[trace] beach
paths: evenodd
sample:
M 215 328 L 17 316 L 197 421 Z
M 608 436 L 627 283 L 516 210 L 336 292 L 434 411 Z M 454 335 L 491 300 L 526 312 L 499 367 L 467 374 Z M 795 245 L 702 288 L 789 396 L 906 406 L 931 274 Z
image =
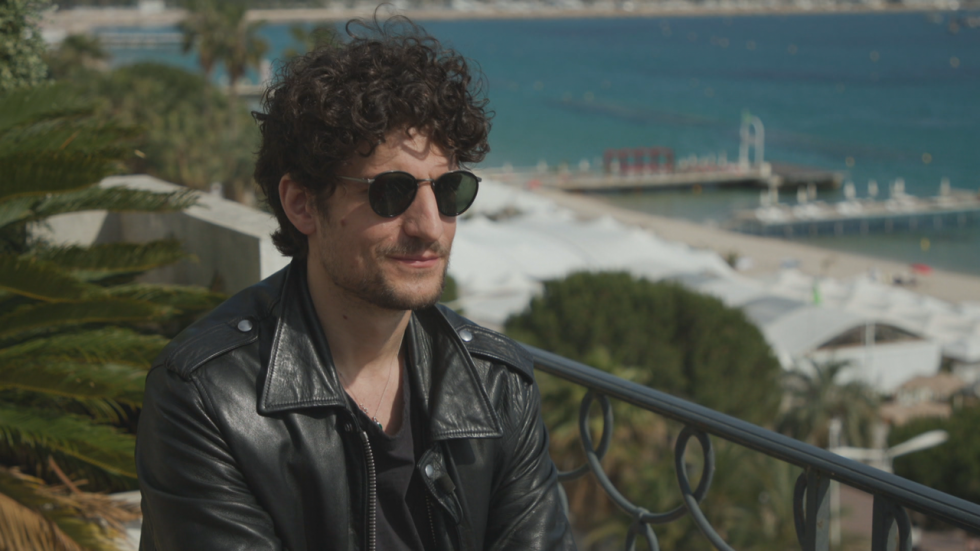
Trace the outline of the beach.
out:
M 586 219 L 609 216 L 624 224 L 649 230 L 662 239 L 684 243 L 694 248 L 711 250 L 726 258 L 733 254 L 744 259 L 742 273 L 748 276 L 759 276 L 776 272 L 789 264 L 807 275 L 840 279 L 875 273 L 885 282 L 896 276 L 907 279 L 912 276 L 909 264 L 872 257 L 845 253 L 780 239 L 757 237 L 706 226 L 682 220 L 653 215 L 620 208 L 593 197 L 538 188 L 535 192 Z M 910 290 L 954 303 L 980 302 L 980 277 L 933 269 L 929 274 L 914 274 L 914 282 L 907 285 Z

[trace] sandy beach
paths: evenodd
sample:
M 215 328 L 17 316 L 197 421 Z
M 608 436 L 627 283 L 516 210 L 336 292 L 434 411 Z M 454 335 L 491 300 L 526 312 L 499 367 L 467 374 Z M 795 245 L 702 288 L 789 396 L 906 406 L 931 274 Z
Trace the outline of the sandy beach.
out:
M 683 17 L 729 15 L 800 15 L 838 13 L 872 13 L 929 12 L 950 9 L 935 5 L 860 4 L 839 4 L 833 3 L 806 5 L 785 4 L 768 6 L 739 4 L 704 6 L 696 6 L 678 2 L 665 5 L 636 5 L 631 9 L 596 7 L 574 9 L 527 5 L 504 9 L 491 6 L 475 6 L 471 9 L 433 9 L 393 10 L 389 13 L 405 15 L 417 21 L 500 19 L 616 18 L 633 17 Z M 67 34 L 84 33 L 100 27 L 157 27 L 175 25 L 185 17 L 186 11 L 182 9 L 151 11 L 132 8 L 78 8 L 67 10 L 52 10 L 45 13 L 41 28 Z M 291 8 L 287 9 L 252 9 L 246 16 L 248 20 L 281 23 L 345 22 L 351 19 L 372 17 L 374 9 L 356 8 L 346 9 L 324 8 Z M 960 3 L 960 9 L 972 9 L 980 7 L 980 3 Z
M 811 246 L 793 241 L 745 235 L 681 220 L 637 212 L 617 207 L 593 197 L 539 188 L 538 193 L 585 218 L 610 216 L 622 223 L 650 230 L 663 239 L 685 243 L 690 246 L 714 251 L 725 257 L 733 254 L 749 259 L 751 266 L 741 272 L 747 275 L 754 276 L 775 272 L 788 262 L 798 263 L 797 268 L 808 275 L 846 279 L 875 270 L 885 282 L 897 275 L 908 278 L 910 271 L 909 265 L 895 261 L 840 252 Z M 980 277 L 939 270 L 935 270 L 928 274 L 915 276 L 915 284 L 908 286 L 911 290 L 954 303 L 969 302 L 980 302 Z

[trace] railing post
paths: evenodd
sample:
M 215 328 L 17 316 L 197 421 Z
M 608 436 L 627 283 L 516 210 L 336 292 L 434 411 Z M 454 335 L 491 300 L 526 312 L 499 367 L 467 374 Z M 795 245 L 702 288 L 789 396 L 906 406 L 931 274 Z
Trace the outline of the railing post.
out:
M 829 493 L 830 478 L 824 473 L 808 468 L 806 474 L 806 490 L 805 525 L 803 545 L 803 551 L 829 551 L 830 506 Z
M 872 551 L 911 551 L 911 526 L 904 508 L 881 496 L 875 495 L 873 508 L 872 531 Z

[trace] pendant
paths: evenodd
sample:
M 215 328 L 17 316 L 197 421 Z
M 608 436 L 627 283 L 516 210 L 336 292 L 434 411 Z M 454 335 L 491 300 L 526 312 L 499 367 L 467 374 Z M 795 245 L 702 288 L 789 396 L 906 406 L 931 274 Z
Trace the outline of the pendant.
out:
M 382 430 L 383 432 L 383 428 L 382 423 L 379 422 L 376 417 L 371 417 L 372 421 L 378 426 L 379 430 Z

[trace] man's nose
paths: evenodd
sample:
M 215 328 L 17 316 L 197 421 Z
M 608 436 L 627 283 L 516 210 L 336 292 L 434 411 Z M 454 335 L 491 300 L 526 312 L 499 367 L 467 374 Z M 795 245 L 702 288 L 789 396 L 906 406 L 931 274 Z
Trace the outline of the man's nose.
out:
M 441 237 L 444 231 L 442 217 L 439 211 L 432 182 L 424 181 L 419 183 L 415 199 L 403 215 L 403 229 L 406 234 L 426 242 L 435 242 Z

